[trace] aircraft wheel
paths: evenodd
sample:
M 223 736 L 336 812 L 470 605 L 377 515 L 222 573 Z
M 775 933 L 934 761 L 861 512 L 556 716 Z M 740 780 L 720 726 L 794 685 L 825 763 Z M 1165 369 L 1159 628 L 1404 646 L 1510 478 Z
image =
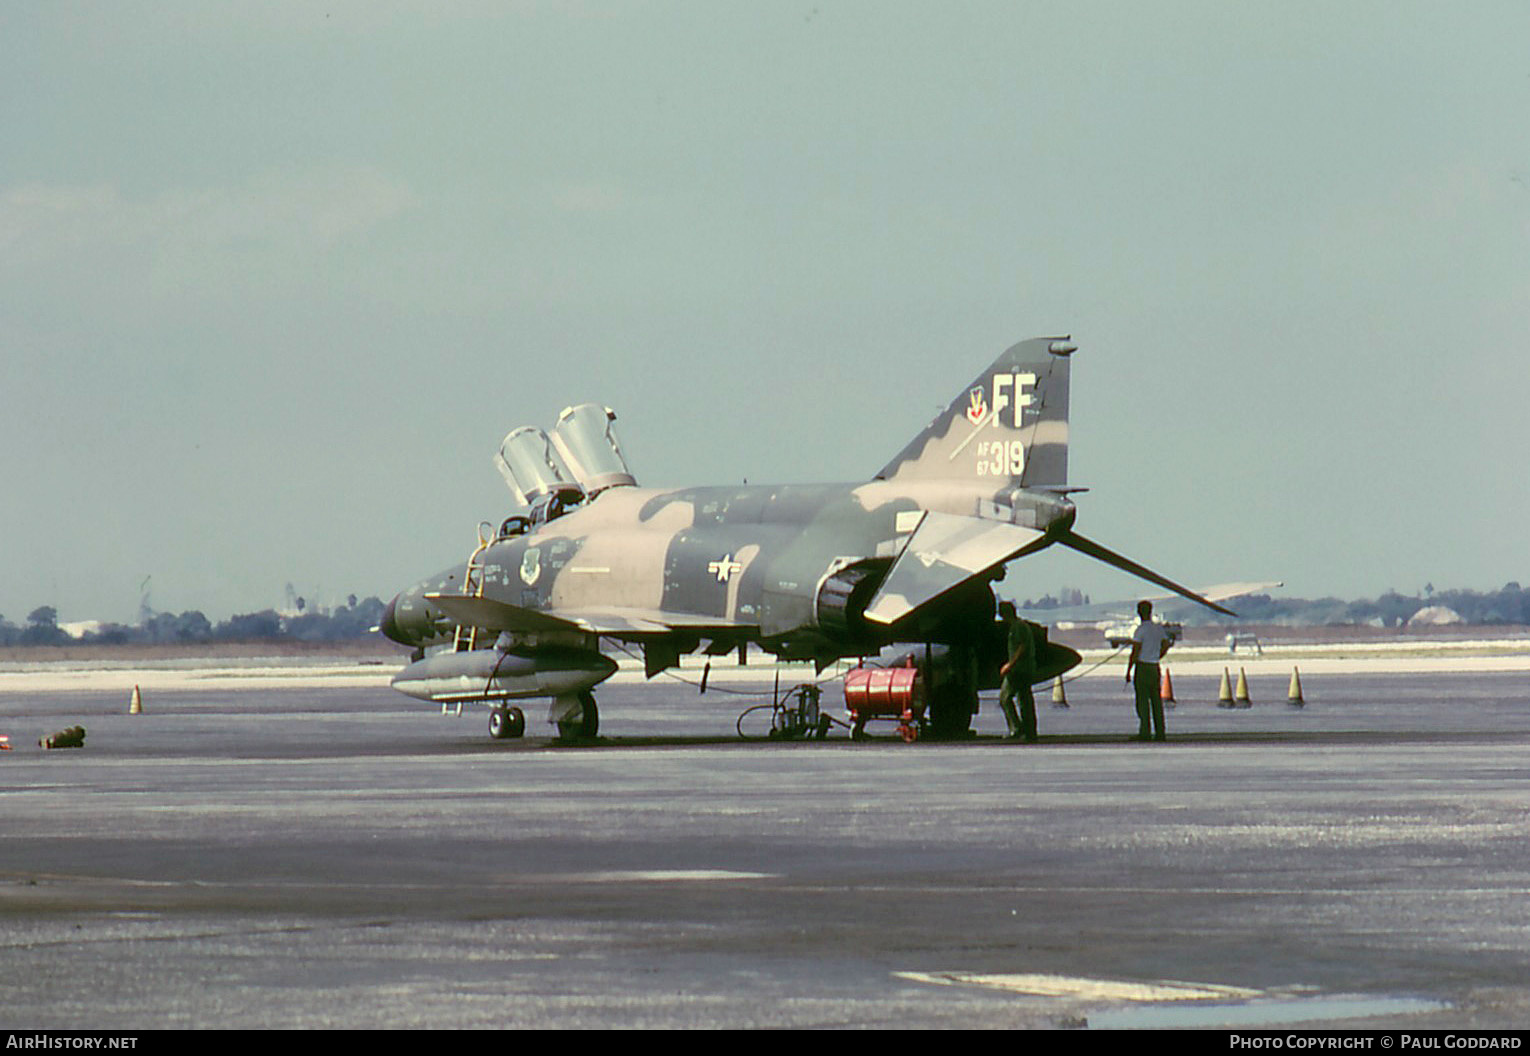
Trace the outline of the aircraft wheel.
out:
M 976 710 L 976 692 L 967 687 L 958 685 L 947 685 L 932 695 L 928 723 L 931 735 L 938 739 L 959 739 L 970 735 L 973 714 Z
M 525 728 L 525 717 L 521 709 L 516 707 L 490 709 L 489 728 L 490 736 L 495 739 L 509 739 L 523 736 Z
M 558 722 L 559 739 L 563 741 L 592 741 L 597 737 L 599 725 L 599 712 L 593 693 L 587 690 L 579 694 L 581 705 L 581 711 L 577 720 Z

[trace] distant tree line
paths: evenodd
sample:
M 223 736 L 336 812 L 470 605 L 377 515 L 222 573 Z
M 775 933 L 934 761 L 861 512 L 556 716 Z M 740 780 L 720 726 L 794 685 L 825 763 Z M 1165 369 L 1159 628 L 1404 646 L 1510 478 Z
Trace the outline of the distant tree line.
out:
M 273 609 L 235 615 L 214 625 L 201 611 L 146 613 L 136 626 L 108 623 L 76 639 L 59 626 L 57 610 L 49 605 L 34 609 L 19 626 L 0 616 L 0 647 L 89 643 L 108 644 L 186 644 L 262 640 L 316 642 L 360 639 L 370 636 L 383 619 L 384 603 L 376 597 L 361 599 L 352 594 L 344 606 L 282 614 Z M 1530 592 L 1513 580 L 1496 591 L 1438 590 L 1428 585 L 1419 595 L 1409 596 L 1390 590 L 1376 598 L 1347 601 L 1332 597 L 1315 599 L 1275 598 L 1265 594 L 1246 595 L 1233 602 L 1242 623 L 1302 626 L 1363 625 L 1399 628 L 1424 609 L 1436 605 L 1452 610 L 1468 625 L 1530 625 Z M 1027 603 L 1027 607 L 1044 608 L 1087 603 L 1087 596 L 1067 590 Z M 1222 619 L 1188 614 L 1185 622 L 1223 623 Z
M 1088 595 L 1075 588 L 1064 588 L 1058 591 L 1058 595 L 1047 594 L 1037 599 L 1026 599 L 1020 604 L 1021 608 L 1027 609 L 1046 610 L 1076 606 L 1082 606 L 1090 604 L 1090 599 Z
M 51 606 L 41 606 L 30 613 L 21 627 L 0 616 L 0 646 L 91 644 L 187 644 L 260 640 L 333 641 L 368 637 L 383 618 L 384 603 L 375 596 L 359 600 L 351 594 L 346 605 L 327 610 L 308 609 L 297 614 L 281 614 L 272 609 L 235 615 L 214 625 L 201 611 L 146 613 L 136 626 L 108 622 L 76 639 L 59 626 L 57 610 Z
M 1276 598 L 1261 594 L 1245 596 L 1228 603 L 1237 610 L 1240 622 L 1302 626 L 1369 625 L 1393 628 L 1404 626 L 1422 610 L 1432 607 L 1445 607 L 1460 617 L 1462 623 L 1478 625 L 1530 625 L 1530 590 L 1522 589 L 1518 581 L 1511 581 L 1497 591 L 1485 592 L 1458 590 L 1435 591 L 1431 584 L 1418 595 L 1410 596 L 1390 590 L 1375 598 L 1347 601 L 1331 597 L 1318 599 Z

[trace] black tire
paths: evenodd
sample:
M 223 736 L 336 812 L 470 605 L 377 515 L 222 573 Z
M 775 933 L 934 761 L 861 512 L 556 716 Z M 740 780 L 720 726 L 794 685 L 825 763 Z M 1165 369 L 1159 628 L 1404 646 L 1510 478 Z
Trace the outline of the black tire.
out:
M 970 737 L 973 715 L 976 711 L 977 697 L 976 692 L 968 686 L 957 683 L 944 685 L 932 695 L 928 719 L 929 733 L 935 739 L 946 740 Z
M 509 739 L 522 737 L 525 729 L 525 717 L 521 709 L 516 707 L 490 709 L 489 728 L 490 736 L 495 739 Z
M 595 740 L 598 735 L 599 725 L 599 712 L 593 693 L 587 690 L 579 694 L 581 705 L 581 712 L 576 720 L 558 722 L 559 740 L 567 742 L 586 742 Z
M 973 718 L 978 709 L 978 686 L 974 646 L 968 641 L 959 640 L 951 644 L 945 663 L 928 664 L 926 668 L 928 709 L 925 730 L 933 740 L 958 740 L 971 737 Z

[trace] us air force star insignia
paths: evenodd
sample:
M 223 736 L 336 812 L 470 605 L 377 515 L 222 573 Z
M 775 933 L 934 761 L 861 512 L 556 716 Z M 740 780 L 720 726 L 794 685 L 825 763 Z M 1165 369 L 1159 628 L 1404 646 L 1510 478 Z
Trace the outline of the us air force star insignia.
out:
M 710 562 L 707 567 L 708 572 L 716 575 L 719 582 L 725 582 L 734 574 L 741 571 L 742 565 L 738 562 L 732 560 L 732 555 L 728 554 L 721 560 Z

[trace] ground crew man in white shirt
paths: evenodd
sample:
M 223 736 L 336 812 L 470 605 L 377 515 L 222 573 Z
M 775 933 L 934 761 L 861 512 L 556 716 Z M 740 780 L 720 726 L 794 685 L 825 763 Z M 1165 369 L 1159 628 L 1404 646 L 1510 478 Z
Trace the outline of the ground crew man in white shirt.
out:
M 1159 661 L 1171 646 L 1166 629 L 1151 619 L 1152 604 L 1144 599 L 1137 606 L 1140 622 L 1133 635 L 1133 646 L 1127 663 L 1126 680 L 1131 683 L 1135 672 L 1135 702 L 1139 723 L 1138 741 L 1165 741 L 1165 732 Z

